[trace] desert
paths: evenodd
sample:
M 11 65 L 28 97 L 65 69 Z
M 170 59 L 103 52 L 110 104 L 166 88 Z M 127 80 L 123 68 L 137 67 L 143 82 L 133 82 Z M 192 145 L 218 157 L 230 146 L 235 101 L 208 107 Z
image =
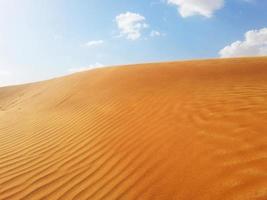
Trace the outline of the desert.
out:
M 232 200 L 267 199 L 267 57 L 251 57 L 247 58 L 215 59 L 157 63 L 101 68 L 40 82 L 0 88 L 0 200 L 36 199 L 98 199 L 111 199 L 192 200 Z

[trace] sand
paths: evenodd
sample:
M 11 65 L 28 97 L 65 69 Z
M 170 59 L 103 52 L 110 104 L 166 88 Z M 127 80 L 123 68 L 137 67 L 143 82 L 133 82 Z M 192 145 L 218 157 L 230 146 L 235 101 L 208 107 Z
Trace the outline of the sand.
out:
M 19 199 L 60 199 L 64 200 L 73 199 L 105 199 L 109 200 L 118 199 L 129 200 L 133 199 L 150 200 L 236 200 L 267 199 L 267 58 L 250 58 L 175 62 L 106 68 L 93 70 L 51 80 L 18 86 L 0 88 L 0 200 Z

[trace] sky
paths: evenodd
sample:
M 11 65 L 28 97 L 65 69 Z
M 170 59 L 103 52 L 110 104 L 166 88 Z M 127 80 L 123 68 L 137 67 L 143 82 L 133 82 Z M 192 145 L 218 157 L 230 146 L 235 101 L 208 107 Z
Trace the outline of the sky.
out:
M 30 0 L 0 0 L 0 86 L 19 84 L 47 79 L 89 69 L 105 66 L 150 62 L 159 62 L 179 60 L 247 56 L 258 56 L 267 55 L 267 0 L 261 0 L 138 0 Z

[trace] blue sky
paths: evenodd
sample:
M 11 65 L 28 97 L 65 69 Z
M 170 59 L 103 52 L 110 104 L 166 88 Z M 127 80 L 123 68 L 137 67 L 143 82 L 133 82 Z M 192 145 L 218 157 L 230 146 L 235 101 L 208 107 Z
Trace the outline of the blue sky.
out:
M 90 68 L 112 65 L 118 65 L 134 63 L 152 62 L 187 59 L 223 57 L 234 57 L 256 55 L 267 55 L 267 1 L 259 0 L 144 0 L 140 1 L 126 0 L 74 0 L 0 0 L 0 86 L 42 80 Z

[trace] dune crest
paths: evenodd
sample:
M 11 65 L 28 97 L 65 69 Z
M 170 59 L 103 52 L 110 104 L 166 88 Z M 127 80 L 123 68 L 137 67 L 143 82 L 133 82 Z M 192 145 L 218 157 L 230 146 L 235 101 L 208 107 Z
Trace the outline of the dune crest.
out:
M 0 200 L 33 199 L 78 199 L 114 199 L 189 200 L 194 199 L 201 200 L 250 199 L 267 200 L 267 58 L 246 58 L 145 64 L 136 66 L 114 67 L 89 71 L 47 81 L 19 86 L 0 88 Z

